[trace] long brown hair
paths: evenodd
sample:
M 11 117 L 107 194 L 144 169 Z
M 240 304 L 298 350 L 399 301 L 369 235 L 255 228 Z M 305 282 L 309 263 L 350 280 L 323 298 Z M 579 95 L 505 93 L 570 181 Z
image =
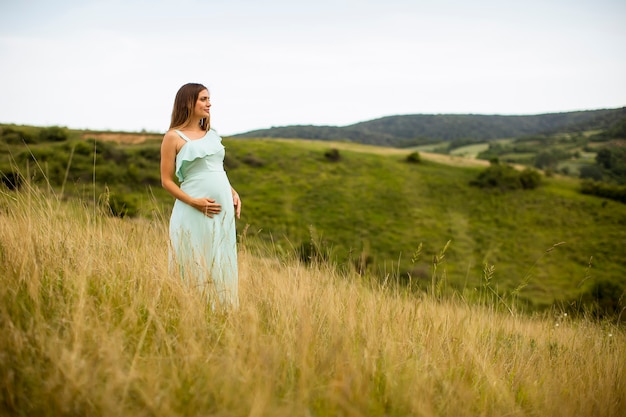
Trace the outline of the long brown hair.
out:
M 171 118 L 170 129 L 179 129 L 188 125 L 192 117 L 196 102 L 201 91 L 208 90 L 204 85 L 197 83 L 187 83 L 180 88 L 177 93 L 175 99 Z M 210 129 L 210 118 L 202 118 L 200 124 L 201 128 L 207 131 Z

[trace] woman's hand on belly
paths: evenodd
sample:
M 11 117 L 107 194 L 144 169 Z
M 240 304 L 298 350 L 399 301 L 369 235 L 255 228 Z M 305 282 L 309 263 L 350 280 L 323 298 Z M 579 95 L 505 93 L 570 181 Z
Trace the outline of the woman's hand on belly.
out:
M 221 206 L 218 202 L 217 204 L 214 199 L 206 198 L 194 198 L 190 203 L 190 205 L 200 211 L 208 217 L 212 217 L 217 214 L 221 213 Z

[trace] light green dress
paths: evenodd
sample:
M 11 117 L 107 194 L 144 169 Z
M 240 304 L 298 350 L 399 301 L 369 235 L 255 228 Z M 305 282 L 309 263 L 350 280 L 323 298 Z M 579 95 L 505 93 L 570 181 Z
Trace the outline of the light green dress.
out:
M 190 196 L 195 198 L 206 197 L 213 199 L 221 205 L 221 212 L 211 218 L 179 200 L 175 201 L 170 220 L 169 230 L 171 243 L 170 252 L 171 265 L 177 265 L 184 281 L 197 287 L 208 295 L 214 307 L 218 305 L 225 308 L 238 306 L 238 280 L 235 214 L 230 184 L 223 166 L 225 151 L 221 137 L 212 128 L 200 139 L 192 140 L 176 129 L 177 134 L 186 141 L 176 156 L 176 174 L 180 182 L 181 189 Z

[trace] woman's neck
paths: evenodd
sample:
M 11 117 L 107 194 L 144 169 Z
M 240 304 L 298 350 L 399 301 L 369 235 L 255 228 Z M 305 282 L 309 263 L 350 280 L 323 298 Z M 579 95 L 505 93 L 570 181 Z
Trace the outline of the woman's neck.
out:
M 193 120 L 182 128 L 181 130 L 191 132 L 200 132 L 205 131 L 203 130 L 200 124 L 200 120 L 202 119 L 196 119 L 198 120 Z

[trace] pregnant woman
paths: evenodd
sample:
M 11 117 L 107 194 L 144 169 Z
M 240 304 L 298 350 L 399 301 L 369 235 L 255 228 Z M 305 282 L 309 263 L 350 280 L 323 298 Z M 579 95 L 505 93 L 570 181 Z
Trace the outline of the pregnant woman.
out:
M 161 179 L 163 187 L 176 199 L 170 219 L 170 266 L 176 266 L 185 282 L 198 288 L 208 296 L 213 307 L 238 308 L 238 278 L 235 217 L 240 218 L 241 201 L 237 193 L 231 186 L 223 166 L 225 152 L 221 137 L 210 126 L 210 96 L 207 88 L 198 83 L 190 83 L 182 86 L 176 94 L 172 114 L 170 128 L 164 136 L 161 147 Z

